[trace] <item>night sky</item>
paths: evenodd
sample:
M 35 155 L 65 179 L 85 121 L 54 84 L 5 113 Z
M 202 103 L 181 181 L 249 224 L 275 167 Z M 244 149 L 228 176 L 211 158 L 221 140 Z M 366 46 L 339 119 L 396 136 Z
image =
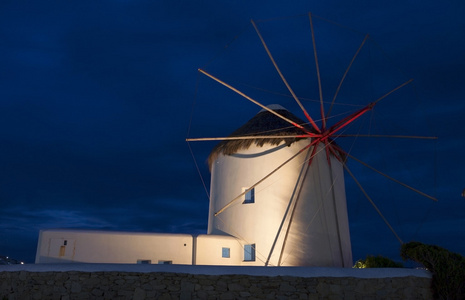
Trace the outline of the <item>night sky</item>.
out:
M 348 166 L 403 240 L 435 244 L 465 255 L 465 199 L 460 195 L 465 187 L 463 171 L 465 138 L 462 122 L 465 109 L 465 4 L 461 1 L 397 1 L 187 1 L 2 1 L 0 5 L 0 253 L 30 263 L 34 262 L 39 229 L 70 228 L 146 232 L 207 233 L 209 175 L 207 157 L 215 142 L 185 142 L 186 137 L 226 136 L 255 115 L 260 108 L 198 72 L 202 68 L 233 85 L 264 104 L 279 103 L 304 120 L 303 114 L 280 80 L 250 23 L 255 20 L 283 72 L 308 111 L 320 125 L 319 96 L 308 13 L 312 11 L 326 111 L 344 71 L 366 34 L 370 35 L 343 84 L 328 122 L 332 123 L 378 98 L 411 78 L 413 82 L 380 101 L 373 110 L 344 130 L 344 134 L 365 134 L 437 136 L 439 140 L 349 137 L 336 140 L 345 150 L 379 170 L 439 199 L 435 202 L 397 185 L 351 159 Z M 348 174 L 346 184 L 354 259 L 380 254 L 399 260 L 399 243 Z

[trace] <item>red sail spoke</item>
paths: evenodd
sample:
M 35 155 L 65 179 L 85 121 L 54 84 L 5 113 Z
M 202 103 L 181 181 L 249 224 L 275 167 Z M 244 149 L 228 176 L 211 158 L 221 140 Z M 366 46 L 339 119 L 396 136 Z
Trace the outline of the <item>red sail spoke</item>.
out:
M 370 103 L 365 107 L 358 111 L 353 114 L 350 115 L 338 122 L 330 128 L 329 133 L 328 131 L 328 136 L 332 136 L 336 132 L 340 130 L 354 121 L 362 115 L 368 111 L 372 110 L 374 106 L 374 103 Z

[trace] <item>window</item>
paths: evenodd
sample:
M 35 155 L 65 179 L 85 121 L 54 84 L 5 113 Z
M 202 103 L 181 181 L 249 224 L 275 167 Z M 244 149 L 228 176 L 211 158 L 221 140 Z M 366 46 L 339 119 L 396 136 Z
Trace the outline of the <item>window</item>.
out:
M 223 247 L 222 250 L 222 257 L 225 258 L 230 258 L 230 248 Z
M 252 188 L 244 195 L 244 199 L 243 204 L 245 204 L 254 203 L 255 197 L 254 188 Z M 243 192 L 247 190 L 249 188 L 243 188 Z
M 137 264 L 151 264 L 151 260 L 143 260 L 139 259 L 141 260 L 137 260 Z
M 172 261 L 164 260 L 160 260 L 159 259 L 158 264 L 172 264 Z
M 249 245 L 244 245 L 244 261 L 255 261 L 255 244 L 247 244 Z

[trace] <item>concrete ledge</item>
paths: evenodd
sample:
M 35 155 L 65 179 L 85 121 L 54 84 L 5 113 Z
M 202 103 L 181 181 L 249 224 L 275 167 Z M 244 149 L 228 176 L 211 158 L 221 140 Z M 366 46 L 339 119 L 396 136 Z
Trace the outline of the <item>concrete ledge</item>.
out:
M 378 269 L 372 268 L 364 269 L 342 268 L 302 267 L 268 267 L 226 266 L 159 265 L 154 264 L 148 265 L 126 264 L 25 264 L 23 265 L 10 265 L 0 266 L 0 272 L 15 272 L 19 271 L 38 272 L 66 272 L 70 271 L 89 272 L 124 272 L 147 273 L 176 273 L 187 274 L 210 275 L 238 275 L 267 276 L 271 277 L 278 276 L 290 276 L 306 278 L 321 277 L 342 277 L 365 278 L 388 278 L 407 277 L 411 276 L 425 278 L 432 278 L 432 274 L 428 270 L 418 269 L 396 268 L 382 268 Z

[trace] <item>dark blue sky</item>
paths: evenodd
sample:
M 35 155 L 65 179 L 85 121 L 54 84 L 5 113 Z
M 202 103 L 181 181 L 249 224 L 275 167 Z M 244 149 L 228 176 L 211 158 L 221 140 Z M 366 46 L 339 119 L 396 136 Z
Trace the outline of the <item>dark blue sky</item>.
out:
M 354 65 L 337 100 L 334 116 L 355 108 L 344 104 L 366 104 L 409 78 L 415 79 L 412 84 L 380 102 L 374 111 L 348 129 L 347 133 L 398 134 L 439 136 L 439 141 L 376 139 L 341 139 L 337 142 L 354 155 L 386 173 L 437 197 L 437 204 L 397 186 L 353 161 L 348 165 L 403 239 L 436 244 L 465 255 L 465 200 L 460 196 L 465 185 L 463 178 L 465 133 L 462 124 L 465 90 L 465 4 L 461 1 L 424 1 L 419 7 L 417 1 L 292 1 L 252 1 L 121 1 L 42 1 L 38 2 L 4 1 L 0 4 L 0 215 L 0 253 L 33 263 L 39 229 L 49 228 L 74 228 L 129 231 L 206 233 L 208 200 L 185 138 L 205 136 L 225 136 L 251 118 L 260 109 L 196 72 L 200 67 L 239 86 L 265 104 L 279 103 L 303 118 L 299 108 L 288 98 L 262 90 L 286 93 L 250 25 L 250 19 L 261 20 L 297 15 L 301 17 L 258 23 L 289 79 L 299 96 L 319 99 L 306 12 L 345 25 L 340 27 L 314 17 L 325 99 L 329 102 L 346 65 L 367 32 L 372 38 Z M 354 260 L 370 254 L 383 254 L 398 260 L 398 243 L 350 177 L 346 177 Z M 191 144 L 195 158 L 208 185 L 207 155 L 215 143 Z M 317 117 L 314 101 L 302 101 L 312 115 Z M 237 37 L 230 47 L 223 48 Z

